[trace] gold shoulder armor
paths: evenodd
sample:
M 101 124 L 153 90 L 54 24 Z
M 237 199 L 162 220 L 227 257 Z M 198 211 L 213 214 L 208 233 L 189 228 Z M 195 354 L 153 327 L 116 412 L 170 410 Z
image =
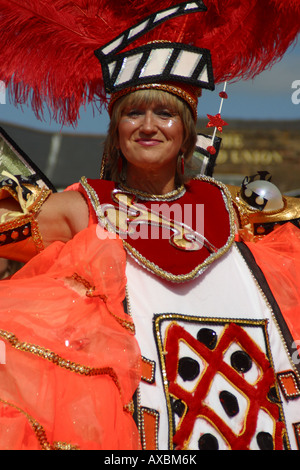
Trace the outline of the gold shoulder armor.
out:
M 292 197 L 283 196 L 277 187 L 270 180 L 270 175 L 266 172 L 260 172 L 256 175 L 245 178 L 241 186 L 227 186 L 231 194 L 233 204 L 237 214 L 240 239 L 247 241 L 257 241 L 274 230 L 279 225 L 290 222 L 300 228 L 300 199 Z
M 19 203 L 20 210 L 11 212 L 9 211 L 2 213 L 0 221 L 0 258 L 4 258 L 22 262 L 26 262 L 35 255 L 44 249 L 43 243 L 36 218 L 42 206 L 52 191 L 46 188 L 42 188 L 23 177 L 9 175 L 9 178 L 0 183 L 0 207 L 1 205 L 1 200 L 12 198 Z

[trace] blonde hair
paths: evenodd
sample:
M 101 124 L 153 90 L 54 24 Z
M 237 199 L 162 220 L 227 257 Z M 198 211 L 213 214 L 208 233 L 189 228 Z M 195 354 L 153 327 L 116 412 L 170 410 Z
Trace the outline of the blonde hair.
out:
M 155 89 L 139 90 L 125 95 L 115 102 L 112 110 L 110 123 L 107 137 L 104 146 L 104 156 L 106 164 L 110 173 L 111 179 L 116 182 L 120 182 L 122 178 L 118 171 L 118 162 L 120 155 L 118 147 L 118 127 L 122 114 L 127 107 L 136 106 L 142 103 L 147 105 L 153 103 L 154 101 L 160 105 L 167 106 L 178 113 L 182 121 L 184 133 L 183 142 L 182 146 L 185 150 L 183 154 L 186 165 L 191 160 L 197 139 L 197 135 L 195 125 L 192 114 L 187 104 L 177 97 L 167 92 Z M 178 184 L 183 182 L 183 177 L 178 169 L 175 182 Z M 123 168 L 125 163 L 125 158 L 123 157 Z

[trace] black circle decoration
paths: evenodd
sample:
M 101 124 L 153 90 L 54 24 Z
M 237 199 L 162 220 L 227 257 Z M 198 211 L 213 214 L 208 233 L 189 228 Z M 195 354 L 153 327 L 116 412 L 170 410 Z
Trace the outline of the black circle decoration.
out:
M 218 338 L 217 334 L 213 329 L 207 328 L 202 328 L 198 331 L 197 336 L 197 340 L 202 343 L 206 346 L 212 351 L 215 347 L 217 343 Z
M 198 441 L 198 446 L 199 450 L 218 450 L 219 448 L 219 446 L 218 441 L 216 437 L 209 433 L 206 433 L 201 436 Z
M 259 447 L 260 450 L 273 450 L 274 448 L 273 438 L 271 434 L 266 432 L 259 432 L 256 437 L 257 443 Z
M 239 413 L 239 407 L 237 398 L 230 392 L 225 390 L 225 391 L 220 392 L 219 397 L 221 403 L 227 415 L 231 418 L 235 416 Z
M 173 412 L 179 417 L 181 418 L 183 415 L 185 411 L 185 404 L 179 399 L 178 399 L 174 401 L 172 405 Z
M 267 398 L 273 403 L 281 403 L 281 401 L 276 389 L 275 385 L 271 387 L 267 395 Z
M 250 356 L 244 351 L 243 350 L 239 350 L 234 352 L 231 356 L 231 364 L 233 368 L 237 371 L 241 373 L 245 373 L 249 371 L 252 367 L 252 360 Z
M 178 372 L 181 378 L 185 381 L 193 381 L 199 375 L 200 371 L 200 366 L 198 362 L 194 359 L 190 357 L 184 357 L 179 360 L 178 367 Z

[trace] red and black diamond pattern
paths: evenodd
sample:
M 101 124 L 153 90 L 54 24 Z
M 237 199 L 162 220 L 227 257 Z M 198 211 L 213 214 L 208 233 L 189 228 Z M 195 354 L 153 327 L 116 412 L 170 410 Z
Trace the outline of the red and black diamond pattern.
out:
M 164 364 L 162 364 L 166 378 L 165 383 L 165 390 L 169 403 L 170 420 L 173 426 L 171 437 L 175 449 L 262 449 L 284 449 L 286 433 L 276 380 L 269 356 L 264 321 L 249 325 L 222 321 L 211 325 L 198 325 L 197 335 L 186 328 L 183 322 L 171 321 L 165 330 L 163 342 L 164 348 Z M 256 342 L 253 338 L 264 338 L 265 346 L 261 345 L 262 341 Z

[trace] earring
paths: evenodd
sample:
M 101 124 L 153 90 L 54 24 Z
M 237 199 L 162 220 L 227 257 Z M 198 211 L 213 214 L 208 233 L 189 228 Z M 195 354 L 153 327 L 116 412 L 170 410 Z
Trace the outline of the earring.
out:
M 185 167 L 184 168 L 185 163 L 184 159 L 184 155 L 181 155 L 181 159 L 180 163 L 181 167 L 181 174 L 184 175 Z

